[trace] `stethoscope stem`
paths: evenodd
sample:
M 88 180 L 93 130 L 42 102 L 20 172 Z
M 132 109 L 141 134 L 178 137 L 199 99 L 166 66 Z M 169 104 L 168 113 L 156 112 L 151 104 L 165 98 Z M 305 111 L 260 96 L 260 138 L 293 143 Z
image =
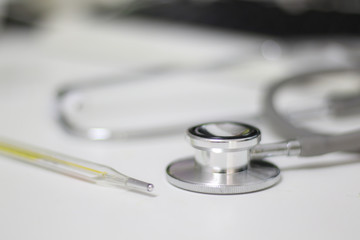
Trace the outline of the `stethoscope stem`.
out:
M 266 144 L 259 144 L 253 147 L 250 151 L 250 158 L 253 159 L 261 159 L 269 157 L 278 156 L 299 156 L 301 152 L 301 145 L 299 141 L 295 140 L 288 140 L 290 141 L 285 141 L 276 143 Z

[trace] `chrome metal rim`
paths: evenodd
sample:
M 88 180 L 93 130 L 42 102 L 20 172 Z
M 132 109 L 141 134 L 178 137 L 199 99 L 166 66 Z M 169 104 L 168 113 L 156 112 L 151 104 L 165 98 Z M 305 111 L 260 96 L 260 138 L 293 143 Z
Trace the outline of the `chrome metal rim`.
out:
M 212 172 L 199 166 L 191 156 L 191 158 L 181 159 L 170 164 L 167 168 L 167 180 L 173 185 L 182 189 L 195 192 L 211 194 L 236 194 L 247 193 L 262 190 L 270 187 L 276 184 L 280 179 L 280 169 L 274 165 L 268 162 L 260 160 L 251 160 L 247 169 L 232 173 L 218 173 Z

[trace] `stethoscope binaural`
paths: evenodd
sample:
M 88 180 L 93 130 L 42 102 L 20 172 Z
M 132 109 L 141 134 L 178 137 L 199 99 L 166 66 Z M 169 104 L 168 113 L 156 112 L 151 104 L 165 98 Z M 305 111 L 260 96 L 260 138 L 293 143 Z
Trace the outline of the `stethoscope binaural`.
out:
M 276 184 L 280 179 L 280 168 L 262 159 L 274 156 L 315 156 L 338 151 L 345 151 L 358 152 L 360 148 L 360 130 L 334 135 L 326 135 L 296 126 L 278 112 L 274 105 L 274 97 L 279 89 L 291 83 L 321 74 L 345 71 L 350 69 L 329 69 L 297 75 L 283 80 L 270 87 L 265 97 L 264 106 L 267 119 L 275 130 L 285 137 L 292 139 L 277 143 L 267 144 L 260 144 L 261 136 L 260 130 L 250 125 L 236 122 L 215 122 L 202 124 L 189 128 L 186 135 L 186 139 L 195 149 L 195 156 L 178 160 L 169 164 L 166 170 L 168 181 L 175 186 L 189 191 L 212 194 L 235 194 L 252 192 L 268 188 Z M 355 106 L 353 98 L 350 105 Z M 358 96 L 356 101 L 360 100 Z

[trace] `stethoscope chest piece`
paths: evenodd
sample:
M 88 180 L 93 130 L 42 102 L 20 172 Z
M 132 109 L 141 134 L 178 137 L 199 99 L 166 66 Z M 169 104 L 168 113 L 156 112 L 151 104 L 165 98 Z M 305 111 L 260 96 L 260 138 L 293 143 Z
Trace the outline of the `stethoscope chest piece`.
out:
M 189 129 L 187 133 L 187 139 L 195 149 L 195 157 L 191 157 L 172 162 L 167 168 L 167 180 L 173 185 L 179 188 L 195 192 L 214 194 L 237 194 L 257 191 L 271 187 L 280 180 L 280 170 L 274 165 L 268 162 L 261 160 L 250 160 L 250 150 L 260 142 L 261 134 L 258 129 L 249 125 L 233 122 L 219 122 L 217 123 L 209 123 L 196 126 Z

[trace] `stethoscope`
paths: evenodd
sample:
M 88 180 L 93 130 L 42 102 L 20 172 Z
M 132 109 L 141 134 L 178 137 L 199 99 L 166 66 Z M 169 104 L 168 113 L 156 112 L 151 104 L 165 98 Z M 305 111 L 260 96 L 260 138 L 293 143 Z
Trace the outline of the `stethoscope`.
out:
M 247 124 L 236 122 L 214 122 L 197 125 L 188 129 L 186 135 L 187 140 L 195 150 L 195 156 L 178 160 L 169 164 L 166 170 L 167 180 L 176 187 L 194 192 L 213 194 L 236 194 L 253 192 L 269 188 L 280 181 L 280 169 L 275 165 L 262 159 L 275 156 L 297 156 L 304 157 L 315 156 L 338 151 L 360 151 L 360 130 L 336 135 L 327 135 L 315 132 L 295 125 L 275 109 L 274 98 L 280 89 L 289 84 L 324 73 L 335 73 L 349 70 L 347 69 L 329 69 L 297 75 L 280 81 L 269 88 L 264 99 L 264 110 L 267 119 L 275 130 L 284 136 L 293 139 L 277 143 L 267 144 L 260 144 L 261 134 L 260 129 Z M 360 102 L 360 96 L 339 100 L 332 109 L 339 112 L 343 106 L 348 105 L 353 108 L 359 108 Z
M 337 68 L 323 69 L 295 75 L 284 79 L 272 85 L 265 94 L 263 107 L 266 120 L 279 135 L 290 140 L 269 144 L 260 144 L 261 134 L 259 129 L 248 124 L 236 122 L 213 122 L 197 125 L 188 129 L 185 137 L 195 150 L 195 156 L 182 159 L 170 163 L 166 170 L 167 180 L 176 187 L 194 192 L 213 194 L 235 194 L 253 192 L 265 189 L 275 185 L 280 179 L 280 169 L 272 163 L 268 162 L 262 159 L 275 156 L 298 156 L 302 157 L 315 156 L 338 151 L 360 151 L 360 129 L 351 132 L 333 135 L 322 134 L 296 125 L 280 112 L 275 106 L 274 100 L 280 90 L 288 85 L 311 79 L 319 75 L 330 73 L 338 73 L 351 71 L 358 73 L 357 68 L 349 68 Z M 94 140 L 105 139 L 110 137 L 137 136 L 137 132 L 147 135 L 154 135 L 154 129 L 146 131 L 119 132 L 104 128 L 82 128 L 73 124 L 61 108 L 63 100 L 68 96 L 80 89 L 96 87 L 101 83 L 91 81 L 90 85 L 76 85 L 64 88 L 59 91 L 57 97 L 57 110 L 58 120 L 67 131 L 79 136 L 95 136 Z M 333 101 L 329 108 L 330 112 L 342 114 L 346 105 L 347 111 L 359 111 L 360 101 L 360 93 L 358 95 Z M 160 134 L 169 132 L 169 129 L 161 129 Z M 112 84 L 112 79 L 105 84 Z M 94 129 L 96 134 L 93 134 Z

